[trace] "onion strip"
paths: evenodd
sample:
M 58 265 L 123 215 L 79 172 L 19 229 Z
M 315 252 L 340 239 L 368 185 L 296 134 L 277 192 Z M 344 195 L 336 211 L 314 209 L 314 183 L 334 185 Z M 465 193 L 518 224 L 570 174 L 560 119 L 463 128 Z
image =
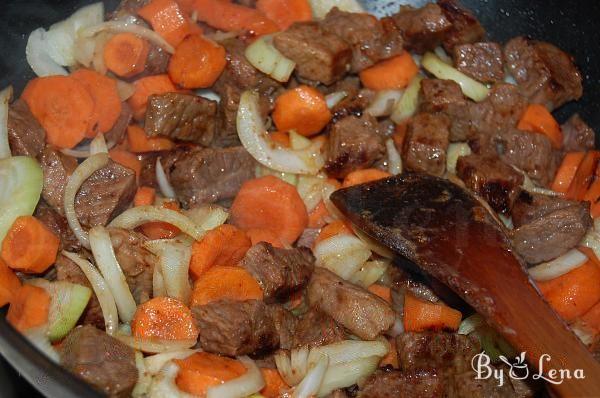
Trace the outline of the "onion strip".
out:
M 588 260 L 587 256 L 577 249 L 571 249 L 566 253 L 559 257 L 551 261 L 537 265 L 528 269 L 529 274 L 534 281 L 547 281 L 561 276 L 581 266 Z
M 319 359 L 309 370 L 306 375 L 294 391 L 291 398 L 309 398 L 312 396 L 316 395 L 320 388 L 325 376 L 329 363 L 329 358 L 325 355 L 320 355 Z
M 345 98 L 348 96 L 347 92 L 343 91 L 338 91 L 326 95 L 325 98 L 327 106 L 330 110 L 332 109 L 338 104 Z
M 239 377 L 228 381 L 220 385 L 212 386 L 207 389 L 206 398 L 245 398 L 261 390 L 265 385 L 264 379 L 259 369 L 253 360 L 246 356 L 238 357 L 238 359 L 247 369 L 246 373 Z
M 402 173 L 402 166 L 403 168 L 401 156 L 399 152 L 396 147 L 394 140 L 390 138 L 391 139 L 387 139 L 385 144 L 388 158 L 388 172 L 393 175 L 397 175 Z
M 168 362 L 174 359 L 184 359 L 196 353 L 202 351 L 197 349 L 185 349 L 177 351 L 173 351 L 161 353 L 146 357 L 144 360 L 146 372 L 151 374 L 155 374 L 159 372 L 162 367 Z
M 174 189 L 170 183 L 162 166 L 160 156 L 156 160 L 155 171 L 157 182 L 159 186 L 161 192 L 165 197 L 173 200 L 176 196 Z
M 155 354 L 168 352 L 179 351 L 190 348 L 196 345 L 197 341 L 196 339 L 174 340 L 148 339 L 142 339 L 137 337 L 120 334 L 117 334 L 113 336 L 125 344 L 139 351 Z
M 165 290 L 168 296 L 179 300 L 187 304 L 191 294 L 191 288 L 188 277 L 190 258 L 191 260 L 191 248 L 174 240 L 152 240 L 144 243 L 144 247 L 157 256 L 160 268 Z
M 93 153 L 91 153 L 91 144 L 86 146 L 80 146 L 78 149 L 77 147 L 73 149 L 65 148 L 59 150 L 65 155 L 77 158 L 86 158 L 90 157 Z M 113 140 L 105 144 L 107 149 L 108 150 L 112 149 L 116 144 Z
M 8 119 L 9 103 L 11 99 L 13 91 L 12 86 L 8 86 L 0 92 L 0 159 L 3 159 L 11 157 L 11 151 L 8 138 Z

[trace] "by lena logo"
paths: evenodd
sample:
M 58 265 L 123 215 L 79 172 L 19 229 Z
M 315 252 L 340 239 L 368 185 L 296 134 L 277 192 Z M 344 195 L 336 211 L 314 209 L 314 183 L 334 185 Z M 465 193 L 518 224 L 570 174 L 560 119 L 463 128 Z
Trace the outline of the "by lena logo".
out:
M 561 384 L 564 380 L 577 379 L 585 379 L 583 369 L 551 369 L 547 370 L 545 367 L 551 358 L 549 354 L 543 354 L 539 359 L 537 372 L 530 372 L 529 366 L 526 362 L 526 352 L 523 352 L 512 361 L 502 355 L 498 357 L 508 368 L 508 377 L 515 380 L 524 380 L 531 376 L 532 380 L 543 380 L 552 384 Z M 477 380 L 483 380 L 492 378 L 496 380 L 499 386 L 503 386 L 506 382 L 506 370 L 492 365 L 490 357 L 484 352 L 474 356 L 471 362 L 472 368 L 475 372 Z

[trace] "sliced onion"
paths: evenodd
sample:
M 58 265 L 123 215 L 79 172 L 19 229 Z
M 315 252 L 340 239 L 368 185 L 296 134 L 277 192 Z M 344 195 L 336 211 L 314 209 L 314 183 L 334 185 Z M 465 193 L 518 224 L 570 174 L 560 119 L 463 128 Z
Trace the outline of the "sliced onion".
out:
M 137 206 L 129 209 L 117 216 L 109 225 L 110 227 L 128 229 L 132 229 L 149 222 L 162 221 L 173 225 L 196 240 L 200 240 L 206 231 L 197 225 L 186 216 L 176 211 L 161 207 L 151 206 Z
M 59 149 L 65 155 L 77 158 L 87 158 L 92 155 L 91 150 L 91 145 L 83 145 L 72 149 L 66 148 Z M 109 141 L 111 142 L 106 143 L 106 148 L 109 150 L 113 148 L 116 144 L 114 141 Z
M 162 48 L 170 54 L 174 54 L 174 47 L 164 40 L 159 34 L 152 30 L 142 26 L 136 23 L 136 17 L 128 17 L 121 20 L 115 20 L 104 22 L 95 26 L 85 29 L 80 32 L 80 35 L 84 37 L 91 37 L 101 32 L 105 32 L 106 31 L 116 33 L 121 33 L 128 32 L 146 39 L 149 41 Z
M 459 326 L 457 333 L 463 335 L 468 335 L 472 333 L 485 324 L 485 322 L 482 316 L 478 314 L 474 314 L 463 320 Z
M 93 173 L 107 165 L 109 159 L 107 153 L 99 153 L 89 157 L 78 166 L 69 178 L 64 193 L 64 206 L 66 218 L 71 229 L 78 240 L 84 247 L 89 249 L 90 245 L 88 235 L 83 229 L 77 217 L 75 210 L 75 197 L 80 187 Z
M 23 335 L 28 339 L 31 344 L 44 354 L 51 360 L 56 363 L 60 363 L 60 355 L 52 345 L 47 335 L 47 325 L 42 325 L 44 326 L 34 328 L 30 328 L 24 331 L 23 330 Z
M 268 137 L 258 106 L 258 93 L 251 91 L 245 91 L 241 96 L 237 117 L 237 131 L 243 145 L 257 161 L 265 166 L 278 171 L 299 174 L 317 174 L 324 164 L 324 159 L 321 153 L 322 142 L 318 141 L 314 142 L 310 147 L 303 150 L 294 150 L 281 148 L 274 144 Z
M 325 17 L 330 10 L 334 7 L 338 7 L 342 11 L 360 13 L 366 12 L 358 0 L 309 0 L 313 12 L 313 16 L 317 19 L 321 19 Z
M 390 118 L 398 125 L 415 114 L 417 110 L 419 101 L 419 94 L 422 78 L 421 76 L 417 75 L 412 79 L 401 98 L 396 103 Z
M 217 102 L 218 104 L 221 100 L 221 97 L 215 91 L 208 89 L 200 89 L 195 91 L 196 95 L 197 95 L 206 99 Z
M 316 265 L 328 269 L 344 279 L 349 280 L 352 275 L 359 270 L 362 265 L 370 258 L 371 252 L 361 240 L 352 235 L 340 234 L 321 241 L 314 247 L 314 254 L 316 258 Z
M 150 398 L 193 398 L 195 397 L 180 390 L 179 389 L 176 384 L 176 378 L 180 368 L 173 362 L 168 362 L 153 379 L 149 389 L 147 397 Z
M 174 240 L 152 240 L 144 243 L 144 247 L 157 256 L 160 267 L 165 289 L 168 296 L 179 300 L 187 304 L 191 294 L 191 288 L 188 277 L 190 258 L 191 260 L 191 248 Z
M 364 111 L 375 117 L 389 116 L 392 112 L 394 108 L 396 103 L 399 101 L 403 94 L 403 90 L 382 90 L 378 91 L 370 105 Z
M 119 97 L 122 102 L 126 101 L 134 94 L 136 89 L 134 85 L 130 83 L 118 79 L 114 79 L 116 80 L 117 90 Z
M 362 358 L 355 361 L 338 364 L 333 366 L 330 364 L 320 388 L 317 396 L 322 397 L 332 393 L 334 390 L 352 386 L 352 385 L 361 383 L 371 374 L 376 370 L 381 359 L 379 356 L 370 356 L 372 357 Z
M 282 172 L 275 170 L 269 168 L 261 164 L 257 164 L 255 172 L 256 178 L 258 178 L 269 175 L 274 176 L 292 185 L 297 185 L 298 175 L 291 173 Z
M 319 355 L 325 355 L 329 357 L 330 361 L 330 365 L 334 365 L 358 360 L 372 356 L 377 356 L 382 357 L 386 355 L 390 348 L 388 343 L 381 340 L 370 341 L 352 340 L 345 340 L 338 342 L 313 348 L 310 352 L 308 360 L 309 364 L 315 363 Z
M 438 56 L 428 51 L 424 56 L 422 60 L 422 67 L 439 79 L 443 79 L 452 80 L 458 84 L 459 84 L 464 94 L 475 101 L 481 101 L 487 97 L 489 90 L 485 85 L 475 80 L 442 61 Z
M 293 350 L 288 354 L 282 350 L 278 351 L 274 354 L 274 358 L 278 371 L 286 383 L 291 386 L 299 384 L 305 375 L 308 369 L 308 358 L 309 352 L 308 348 L 305 346 Z
M 329 109 L 332 109 L 338 104 L 345 98 L 349 95 L 346 91 L 338 91 L 329 94 L 325 96 L 326 103 Z
M 153 297 L 166 297 L 167 293 L 164 280 L 162 273 L 161 267 L 155 265 L 153 272 L 153 281 L 152 279 L 153 287 Z
M 303 136 L 299 134 L 294 130 L 290 130 L 289 133 L 290 143 L 290 147 L 295 150 L 302 150 L 310 147 L 312 143 L 312 141 L 306 137 Z
M 204 230 L 207 231 L 211 230 L 225 223 L 230 215 L 227 210 L 220 206 L 216 205 L 204 205 L 206 206 L 197 207 L 184 211 L 184 214 L 189 218 L 197 225 Z
M 381 256 L 388 259 L 392 259 L 395 257 L 389 248 L 383 246 L 371 238 L 365 233 L 353 224 L 352 223 L 352 228 L 355 234 L 372 252 L 376 253 Z
M 96 49 L 96 40 L 93 38 L 85 37 L 81 37 L 77 36 L 74 45 L 74 57 L 76 62 L 88 68 L 92 65 L 92 63 Z
M 344 220 L 345 218 L 341 212 L 337 208 L 330 199 L 332 193 L 337 190 L 337 187 L 330 183 L 325 181 L 323 185 L 323 189 L 322 194 L 323 201 L 326 208 L 331 217 L 334 219 Z
M 450 143 L 448 147 L 447 154 L 446 166 L 446 170 L 450 173 L 456 174 L 456 165 L 459 157 L 471 155 L 471 150 L 468 144 L 464 142 L 459 142 L 457 143 Z
M 96 43 L 94 52 L 92 60 L 92 65 L 93 69 L 103 75 L 107 73 L 108 71 L 104 61 L 104 49 L 107 43 L 113 35 L 107 32 L 101 32 L 101 33 L 93 37 Z
M 91 142 L 90 145 L 90 154 L 93 155 L 100 153 L 108 153 L 108 147 L 103 134 L 97 134 Z
M 363 287 L 366 288 L 370 286 L 380 279 L 387 269 L 391 262 L 387 260 L 372 260 L 364 263 L 350 278 L 350 282 Z
M 64 251 L 61 253 L 75 263 L 82 271 L 90 283 L 100 305 L 105 324 L 105 329 L 107 334 L 112 335 L 117 331 L 118 325 L 118 314 L 116 304 L 113 296 L 105 280 L 94 266 L 88 261 L 82 258 L 77 254 Z
M 184 359 L 196 353 L 202 351 L 197 349 L 183 349 L 183 350 L 161 353 L 146 357 L 144 361 L 146 371 L 150 374 L 154 374 L 158 373 L 165 364 L 170 361 L 174 359 Z
M 324 176 L 298 176 L 297 189 L 300 196 L 302 198 L 309 213 L 316 208 L 322 199 L 323 187 L 325 180 Z
M 576 249 L 572 249 L 563 255 L 553 260 L 528 269 L 529 275 L 536 281 L 547 281 L 561 276 L 584 264 L 588 259 L 588 257 L 580 251 Z
M 175 340 L 146 339 L 120 334 L 116 334 L 115 337 L 125 344 L 139 351 L 146 353 L 151 353 L 155 354 L 175 351 L 179 351 L 190 348 L 196 345 L 197 341 L 196 339 Z
M 513 221 L 511 216 L 509 216 L 502 214 L 498 214 L 498 217 L 502 222 L 506 228 L 510 230 L 514 229 Z
M 267 75 L 280 82 L 287 82 L 295 68 L 296 63 L 290 59 L 286 57 L 273 46 L 272 41 L 272 35 L 264 35 L 256 40 L 245 49 L 245 56 L 249 63 L 257 69 Z
M 11 157 L 11 151 L 8 138 L 8 117 L 9 103 L 12 97 L 13 90 L 11 85 L 0 92 L 0 159 L 8 158 Z
M 593 250 L 594 254 L 598 257 L 600 257 L 600 234 L 598 233 L 599 229 L 596 229 L 596 225 L 600 219 L 596 218 L 594 221 L 594 227 L 590 228 L 582 240 L 580 244 Z
M 294 390 L 292 397 L 295 398 L 309 398 L 317 394 L 324 379 L 329 363 L 329 358 L 325 355 L 321 355 L 315 364 L 311 366 L 303 379 Z
M 524 177 L 523 185 L 523 189 L 529 192 L 539 194 L 550 196 L 560 196 L 564 194 L 557 192 L 550 189 L 542 188 L 535 185 L 528 175 L 523 171 L 515 167 L 512 167 L 521 173 Z
M 222 384 L 214 386 L 208 388 L 206 394 L 206 398 L 245 398 L 259 391 L 265 386 L 265 382 L 260 370 L 256 365 L 254 361 L 246 356 L 238 357 L 238 359 L 247 369 L 246 373 L 239 377 L 228 381 Z
M 155 165 L 156 174 L 156 178 L 161 192 L 165 197 L 173 200 L 176 196 L 174 189 L 169 182 L 162 165 L 159 156 L 156 161 L 156 167 Z
M 397 175 L 402 173 L 402 161 L 401 156 L 396 147 L 394 140 L 390 138 L 386 140 L 386 146 L 388 161 L 388 172 L 393 175 Z
M 433 50 L 434 53 L 440 60 L 449 65 L 453 65 L 453 62 L 449 55 L 446 52 L 443 47 L 439 46 Z
M 126 279 L 115 255 L 108 231 L 102 226 L 96 226 L 89 231 L 89 241 L 94 258 L 99 269 L 106 281 L 115 299 L 120 319 L 127 323 L 131 321 L 136 310 L 136 304 L 132 294 L 127 284 Z
M 42 77 L 56 75 L 68 75 L 68 71 L 64 68 L 53 60 L 48 53 L 47 40 L 47 32 L 42 28 L 38 28 L 30 33 L 25 50 L 27 62 L 36 75 Z
M 137 381 L 132 392 L 131 393 L 131 397 L 136 398 L 146 397 L 152 383 L 152 375 L 148 372 L 146 368 L 143 354 L 139 351 L 135 351 L 135 364 L 138 372 L 138 376 Z

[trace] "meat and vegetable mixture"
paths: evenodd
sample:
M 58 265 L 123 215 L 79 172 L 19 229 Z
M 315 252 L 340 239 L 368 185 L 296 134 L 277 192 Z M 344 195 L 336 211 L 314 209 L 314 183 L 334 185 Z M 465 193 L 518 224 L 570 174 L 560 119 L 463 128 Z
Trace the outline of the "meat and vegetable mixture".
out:
M 108 396 L 242 398 L 307 397 L 530 397 L 541 387 L 524 379 L 498 386 L 495 380 L 476 380 L 470 364 L 472 356 L 484 350 L 501 372 L 500 354 L 512 355 L 512 348 L 477 314 L 450 306 L 420 277 L 394 263 L 390 253 L 350 225 L 328 199 L 334 190 L 406 172 L 425 173 L 446 178 L 468 189 L 486 202 L 505 230 L 545 299 L 593 352 L 600 333 L 600 243 L 600 166 L 592 129 L 576 113 L 561 126 L 550 112 L 582 96 L 582 77 L 570 56 L 550 43 L 520 36 L 503 43 L 492 42 L 474 15 L 453 0 L 439 0 L 419 8 L 403 6 L 393 15 L 379 19 L 363 12 L 356 2 L 310 0 L 125 0 L 108 15 L 100 2 L 86 7 L 48 29 L 38 28 L 29 37 L 26 56 L 36 76 L 14 100 L 10 87 L 0 94 L 0 305 L 8 305 L 7 320 L 53 360 Z

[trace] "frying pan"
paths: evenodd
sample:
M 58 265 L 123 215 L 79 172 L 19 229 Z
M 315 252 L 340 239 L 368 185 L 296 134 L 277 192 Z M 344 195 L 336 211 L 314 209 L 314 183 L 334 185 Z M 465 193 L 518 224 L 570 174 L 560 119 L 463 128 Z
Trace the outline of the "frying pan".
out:
M 561 122 L 574 112 L 578 112 L 596 131 L 600 132 L 600 34 L 597 24 L 600 16 L 600 3 L 596 0 L 580 0 L 573 2 L 554 0 L 461 0 L 462 4 L 474 12 L 487 30 L 490 39 L 503 43 L 516 35 L 526 35 L 553 43 L 574 56 L 584 76 L 584 98 L 578 102 L 566 105 L 557 112 L 556 116 Z M 37 27 L 46 27 L 66 17 L 78 8 L 94 1 L 88 0 L 3 0 L 0 10 L 0 88 L 12 84 L 18 94 L 29 79 L 35 77 L 25 61 L 25 47 L 28 34 Z M 25 379 L 46 396 L 63 398 L 100 397 L 99 394 L 58 366 L 52 363 L 40 354 L 21 336 L 5 322 L 5 309 L 0 311 L 0 353 Z M 423 5 L 425 0 L 362 0 L 363 5 L 372 13 L 380 16 L 395 12 L 400 4 Z M 9 396 L 11 390 L 0 373 L 0 396 Z M 106 0 L 106 10 L 112 10 L 117 6 L 118 0 Z

